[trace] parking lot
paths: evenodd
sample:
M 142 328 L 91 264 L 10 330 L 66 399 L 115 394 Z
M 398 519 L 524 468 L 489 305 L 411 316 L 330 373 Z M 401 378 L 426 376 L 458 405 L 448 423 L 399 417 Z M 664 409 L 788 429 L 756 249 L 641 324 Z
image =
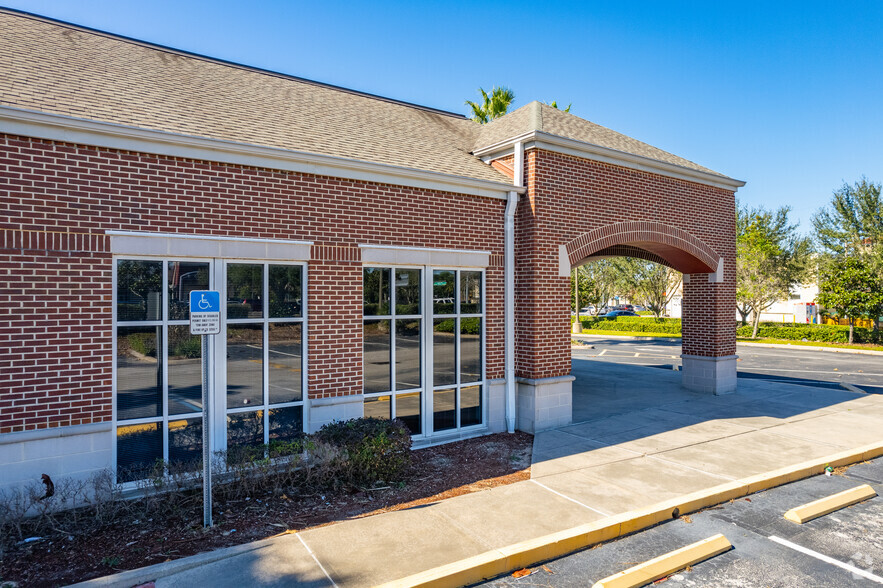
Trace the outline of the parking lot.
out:
M 782 518 L 787 510 L 862 484 L 869 484 L 880 494 L 883 490 L 883 457 L 836 472 L 843 475 L 818 476 L 762 492 L 670 521 L 644 531 L 531 568 L 529 575 L 518 577 L 508 575 L 480 585 L 497 587 L 558 586 L 591 586 L 594 582 L 661 555 L 720 533 L 731 542 L 733 549 L 659 581 L 664 585 L 698 587 L 843 587 L 883 585 L 883 498 L 877 497 L 800 525 Z
M 739 344 L 737 348 L 739 377 L 769 380 L 817 387 L 847 389 L 871 393 L 883 393 L 883 356 L 805 349 L 799 346 L 779 346 L 772 348 Z M 587 346 L 573 349 L 573 359 L 585 359 L 634 365 L 649 366 L 672 370 L 680 366 L 681 340 L 662 339 L 642 340 L 592 337 L 582 337 Z

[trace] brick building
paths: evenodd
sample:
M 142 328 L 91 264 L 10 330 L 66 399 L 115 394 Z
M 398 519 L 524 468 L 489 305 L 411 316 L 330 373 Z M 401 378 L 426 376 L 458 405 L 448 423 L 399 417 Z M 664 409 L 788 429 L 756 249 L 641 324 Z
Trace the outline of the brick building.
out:
M 184 461 L 201 453 L 200 341 L 188 331 L 188 292 L 212 288 L 222 293 L 222 330 L 210 347 L 214 449 L 285 439 L 337 419 L 366 415 L 403 418 L 419 445 L 516 428 L 533 431 L 570 422 L 569 271 L 593 258 L 623 254 L 658 261 L 684 272 L 684 386 L 720 394 L 735 389 L 734 191 L 743 183 L 536 101 L 484 126 L 450 113 L 200 56 L 14 11 L 0 9 L 0 182 L 3 215 L 0 225 L 0 488 L 49 475 L 82 475 L 111 467 L 120 481 L 135 480 L 157 460 Z

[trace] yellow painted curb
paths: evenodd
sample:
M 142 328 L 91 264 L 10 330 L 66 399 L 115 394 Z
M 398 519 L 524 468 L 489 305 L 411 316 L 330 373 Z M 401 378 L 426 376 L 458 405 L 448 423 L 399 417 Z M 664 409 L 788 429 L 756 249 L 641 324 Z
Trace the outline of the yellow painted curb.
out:
M 785 519 L 801 524 L 854 504 L 858 503 L 876 496 L 876 491 L 870 486 L 865 484 L 815 501 L 814 501 L 787 511 L 784 516 Z
M 638 565 L 603 579 L 594 584 L 592 588 L 632 588 L 639 587 L 671 574 L 679 570 L 710 558 L 729 550 L 732 546 L 722 533 L 709 538 L 684 547 Z
M 822 473 L 828 465 L 838 467 L 872 459 L 883 455 L 883 442 L 867 445 L 766 473 L 730 482 L 661 502 L 644 508 L 623 513 L 565 530 L 489 551 L 473 557 L 434 568 L 397 580 L 382 584 L 378 588 L 452 588 L 476 583 L 515 570 L 526 568 L 548 560 L 555 559 L 593 545 L 646 529 L 664 521 L 787 483 Z

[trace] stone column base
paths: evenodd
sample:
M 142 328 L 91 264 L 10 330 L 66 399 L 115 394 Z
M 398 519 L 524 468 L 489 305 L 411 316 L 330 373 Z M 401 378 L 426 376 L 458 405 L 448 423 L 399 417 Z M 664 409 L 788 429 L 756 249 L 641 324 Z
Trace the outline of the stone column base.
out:
M 717 395 L 729 394 L 736 391 L 737 385 L 737 356 L 710 357 L 691 355 L 681 355 L 682 361 L 682 386 L 689 390 Z
M 535 433 L 541 431 L 571 424 L 572 420 L 572 383 L 576 378 L 571 375 L 552 378 L 536 379 L 517 378 L 516 398 L 517 410 L 516 429 L 530 433 Z
M 324 398 L 309 398 L 308 427 L 308 432 L 313 433 L 317 431 L 324 425 L 334 421 L 343 421 L 363 417 L 364 397 L 361 393 L 347 396 Z

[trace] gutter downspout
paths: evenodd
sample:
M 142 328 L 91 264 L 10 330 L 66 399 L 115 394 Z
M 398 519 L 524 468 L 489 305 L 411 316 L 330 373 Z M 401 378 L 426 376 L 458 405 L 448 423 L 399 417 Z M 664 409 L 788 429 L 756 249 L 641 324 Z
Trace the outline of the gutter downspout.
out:
M 514 229 L 515 213 L 519 197 L 518 192 L 511 190 L 508 194 L 507 204 L 505 212 L 504 235 L 504 305 L 505 339 L 504 364 L 506 387 L 506 413 L 507 429 L 509 433 L 514 433 L 516 424 L 516 393 L 515 370 L 515 299 L 514 294 L 515 280 Z M 519 141 L 514 144 L 514 175 L 513 182 L 516 187 L 523 187 L 523 162 L 524 150 L 523 143 Z

